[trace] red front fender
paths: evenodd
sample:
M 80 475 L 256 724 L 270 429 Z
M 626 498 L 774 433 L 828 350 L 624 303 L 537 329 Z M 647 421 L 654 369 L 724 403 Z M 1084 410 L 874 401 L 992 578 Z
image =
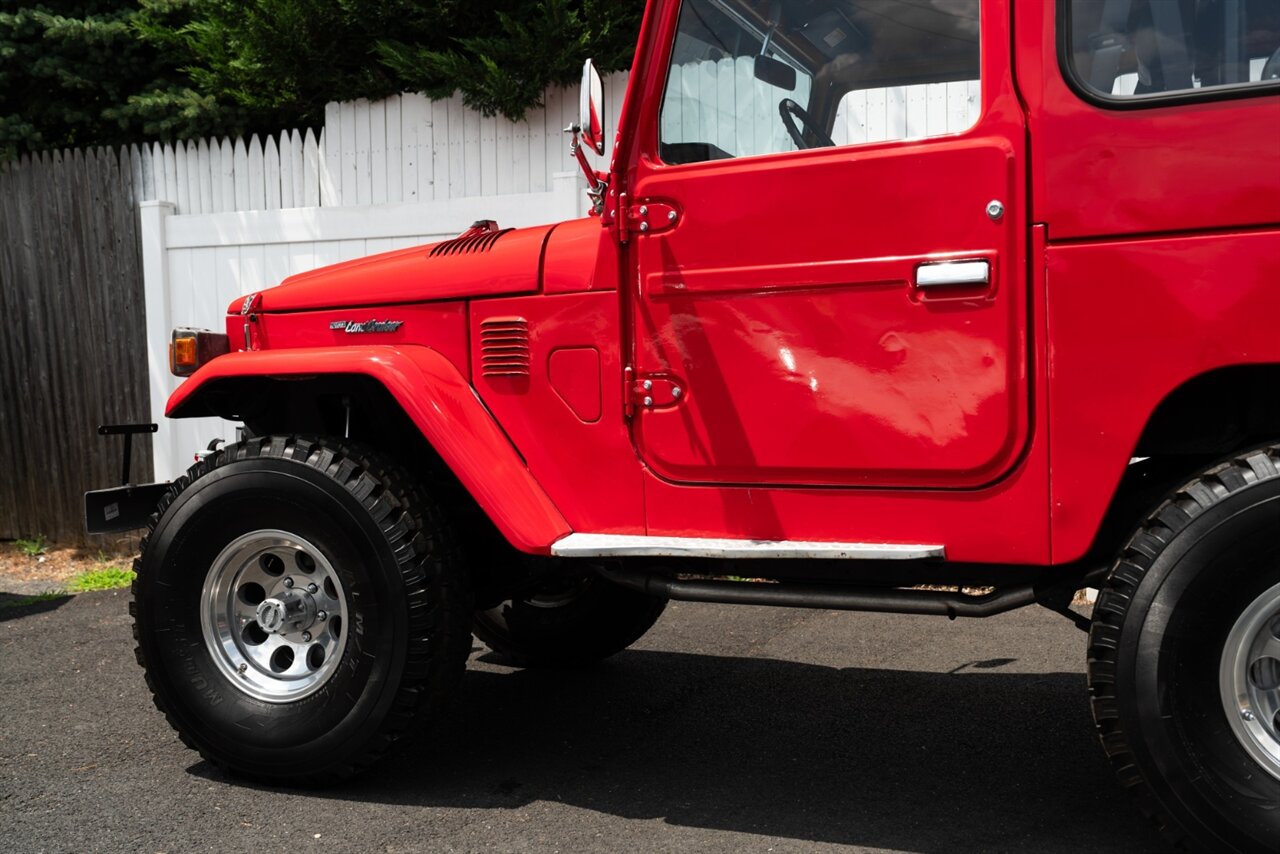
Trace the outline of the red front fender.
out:
M 551 543 L 570 532 L 569 525 L 539 485 L 466 380 L 448 359 L 427 346 L 405 345 L 298 349 L 237 352 L 218 357 L 185 381 L 168 399 L 166 417 L 177 418 L 206 415 L 201 394 L 219 380 L 241 377 L 287 377 L 327 375 L 365 375 L 382 383 L 455 475 L 513 546 L 528 553 L 547 553 Z

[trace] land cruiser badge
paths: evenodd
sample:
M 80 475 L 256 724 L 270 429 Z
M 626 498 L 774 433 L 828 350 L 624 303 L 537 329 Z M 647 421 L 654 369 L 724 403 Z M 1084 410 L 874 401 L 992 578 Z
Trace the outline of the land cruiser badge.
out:
M 329 328 L 334 331 L 342 331 L 349 334 L 395 332 L 403 325 L 403 321 L 395 320 L 370 320 L 358 322 L 341 320 L 331 321 Z

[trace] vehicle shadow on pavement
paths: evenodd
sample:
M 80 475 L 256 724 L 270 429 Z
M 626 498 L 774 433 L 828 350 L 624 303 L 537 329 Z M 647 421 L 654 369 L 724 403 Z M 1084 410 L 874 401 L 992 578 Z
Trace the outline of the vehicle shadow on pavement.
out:
M 369 775 L 315 796 L 367 802 L 472 809 L 512 809 L 543 799 L 616 816 L 791 839 L 921 852 L 994 851 L 1157 851 L 1163 848 L 1112 776 L 1093 732 L 1082 675 L 1075 673 L 998 673 L 1005 659 L 951 673 L 827 667 L 777 660 L 630 650 L 586 672 L 469 669 L 458 722 L 438 740 L 408 746 Z
M 0 622 L 55 610 L 68 602 L 72 598 L 70 594 L 47 594 L 35 596 L 0 592 Z

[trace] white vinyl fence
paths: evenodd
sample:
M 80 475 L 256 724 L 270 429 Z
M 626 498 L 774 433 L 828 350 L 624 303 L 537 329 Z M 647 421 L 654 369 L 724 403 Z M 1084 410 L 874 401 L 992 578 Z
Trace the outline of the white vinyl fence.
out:
M 837 145 L 916 139 L 962 132 L 972 127 L 979 118 L 981 105 L 979 80 L 971 80 L 862 90 L 847 93 L 838 106 L 832 137 Z
M 161 424 L 154 445 L 155 476 L 162 481 L 178 476 L 212 437 L 233 438 L 234 426 L 218 419 L 163 420 L 164 404 L 179 382 L 168 371 L 166 345 L 175 325 L 224 329 L 226 306 L 238 296 L 271 287 L 290 275 L 344 260 L 455 236 L 477 219 L 495 219 L 504 227 L 533 225 L 586 215 L 585 187 L 563 131 L 577 116 L 577 89 L 554 88 L 547 91 L 544 104 L 518 123 L 465 110 L 459 97 L 434 102 L 412 93 L 379 101 L 329 104 L 321 133 L 289 131 L 263 140 L 204 140 L 140 148 L 131 158 L 135 185 L 140 187 L 151 419 Z M 881 89 L 849 96 L 842 105 L 834 138 L 841 143 L 922 136 L 964 129 L 977 117 L 977 83 Z M 673 77 L 688 102 L 681 107 L 680 120 L 690 132 L 715 118 L 713 110 L 737 108 L 731 79 L 747 73 L 730 62 L 718 75 L 699 72 L 723 103 L 693 85 L 698 77 L 689 67 Z M 627 77 L 621 72 L 605 80 L 606 153 L 598 165 L 608 164 Z M 753 106 L 776 117 L 777 103 Z
M 729 57 L 714 61 L 697 62 L 672 68 L 661 113 L 662 141 L 708 143 L 736 156 L 788 151 L 795 148 L 779 116 L 779 100 L 786 96 L 803 105 L 809 101 L 809 79 L 797 74 L 796 90 L 788 92 L 758 80 L 754 73 L 754 57 Z M 975 125 L 981 106 L 979 80 L 855 90 L 845 94 L 838 106 L 831 138 L 840 145 L 923 138 L 961 132 Z
M 162 201 L 141 202 L 141 223 L 152 418 L 161 422 L 153 443 L 156 477 L 170 480 L 191 464 L 194 451 L 204 447 L 211 437 L 232 438 L 233 427 L 218 419 L 187 419 L 166 422 L 161 418 L 166 400 L 180 382 L 167 369 L 167 343 L 173 326 L 193 326 L 223 330 L 227 305 L 238 296 L 272 286 L 290 275 L 341 261 L 455 236 L 476 219 L 495 219 L 505 226 L 524 226 L 581 216 L 585 212 L 579 179 L 571 173 L 556 177 L 551 192 L 501 195 L 363 207 L 316 208 L 179 215 L 172 204 Z
M 568 153 L 568 136 L 562 131 L 577 118 L 577 91 L 554 88 L 547 92 L 545 104 L 517 123 L 466 110 L 458 97 L 433 102 L 412 93 L 376 102 L 329 104 L 321 134 L 285 132 L 265 140 L 204 140 L 144 148 L 133 158 L 136 182 L 142 189 L 141 215 L 152 419 L 161 423 L 154 445 L 155 476 L 163 481 L 178 476 L 212 437 L 232 438 L 234 427 L 218 419 L 163 420 L 163 406 L 179 381 L 168 372 L 167 347 L 170 329 L 182 325 L 222 330 L 227 305 L 238 296 L 275 285 L 287 276 L 333 263 L 455 236 L 477 219 L 494 219 L 507 228 L 576 218 L 586 214 L 585 184 Z M 627 77 L 613 74 L 606 83 L 609 148 Z
M 579 170 L 569 153 L 565 128 L 577 120 L 577 90 L 554 87 L 544 95 L 545 106 L 531 110 L 521 123 L 482 115 L 464 107 L 460 96 L 434 102 L 418 94 L 405 94 L 374 102 L 329 103 L 321 133 L 288 131 L 261 139 L 211 139 L 142 147 L 136 179 L 145 199 L 169 201 L 177 215 L 298 208 L 372 206 L 395 203 L 423 203 L 482 196 L 550 192 L 557 174 Z M 625 73 L 611 75 L 606 79 L 607 163 L 627 78 Z

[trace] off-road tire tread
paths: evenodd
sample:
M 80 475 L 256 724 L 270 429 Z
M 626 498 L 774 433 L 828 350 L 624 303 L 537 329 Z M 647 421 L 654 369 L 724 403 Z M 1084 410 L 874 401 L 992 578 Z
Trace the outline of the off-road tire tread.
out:
M 140 638 L 138 600 L 148 543 L 164 513 L 185 490 L 216 469 L 235 462 L 255 459 L 294 460 L 324 473 L 349 491 L 372 516 L 395 554 L 408 605 L 408 648 L 403 678 L 389 712 L 355 759 L 319 776 L 289 778 L 288 783 L 306 788 L 331 785 L 359 773 L 382 757 L 399 740 L 431 723 L 456 699 L 470 648 L 471 597 L 456 538 L 437 505 L 427 496 L 418 482 L 401 467 L 372 449 L 344 440 L 298 435 L 253 437 L 224 447 L 197 462 L 173 482 L 152 514 L 135 561 L 130 603 L 136 659 L 143 668 L 151 698 L 184 743 L 211 764 L 242 777 L 279 785 L 280 780 L 264 778 L 233 768 L 190 738 L 158 693 Z
M 1140 811 L 1151 820 L 1174 847 L 1183 851 L 1196 850 L 1194 842 L 1165 812 L 1140 772 L 1120 717 L 1115 677 L 1122 625 L 1139 585 L 1164 548 L 1196 518 L 1231 495 L 1257 483 L 1280 477 L 1280 444 L 1271 444 L 1236 455 L 1197 476 L 1173 492 L 1172 496 L 1155 509 L 1126 544 L 1098 593 L 1089 634 L 1087 672 L 1092 715 L 1103 747 L 1121 784 L 1131 793 Z

